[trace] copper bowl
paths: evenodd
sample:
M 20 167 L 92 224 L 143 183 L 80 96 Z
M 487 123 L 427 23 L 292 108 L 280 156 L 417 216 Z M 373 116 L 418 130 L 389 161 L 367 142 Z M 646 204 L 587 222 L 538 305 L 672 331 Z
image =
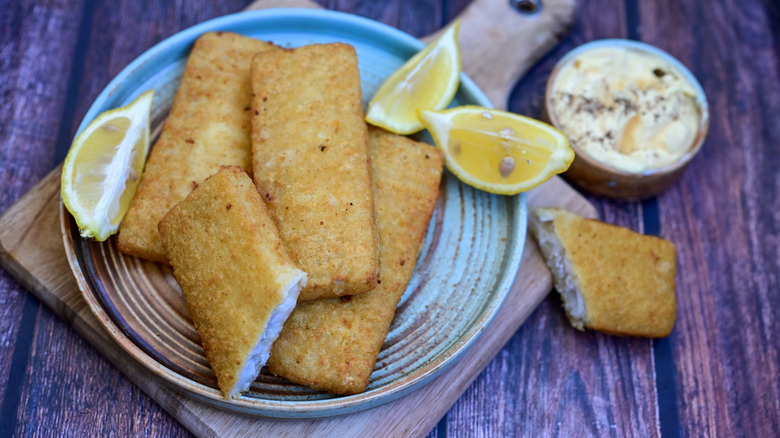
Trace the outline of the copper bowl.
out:
M 662 59 L 675 69 L 681 76 L 687 80 L 697 93 L 697 104 L 700 114 L 700 120 L 698 132 L 688 151 L 673 162 L 662 167 L 654 168 L 637 173 L 628 172 L 614 167 L 610 164 L 595 158 L 571 141 L 571 146 L 575 153 L 575 158 L 570 167 L 563 175 L 566 180 L 575 185 L 592 193 L 612 198 L 630 200 L 639 200 L 654 196 L 670 187 L 679 177 L 685 167 L 701 148 L 709 129 L 709 108 L 704 91 L 698 81 L 688 69 L 674 57 L 656 47 L 636 41 L 620 39 L 605 39 L 591 42 L 578 47 L 567 54 L 557 63 L 547 82 L 545 97 L 545 116 L 551 124 L 565 133 L 554 111 L 552 101 L 554 84 L 561 69 L 586 51 L 603 48 L 623 48 L 641 51 Z

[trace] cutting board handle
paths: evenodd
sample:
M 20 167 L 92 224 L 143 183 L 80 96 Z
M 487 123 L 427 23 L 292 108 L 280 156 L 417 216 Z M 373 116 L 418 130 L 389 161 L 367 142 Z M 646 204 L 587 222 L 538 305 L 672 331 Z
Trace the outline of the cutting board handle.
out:
M 569 25 L 573 20 L 575 9 L 575 0 L 545 0 L 537 2 L 541 5 L 533 14 L 525 14 L 514 8 L 511 0 L 474 0 L 460 15 L 461 23 L 459 38 L 463 70 L 484 92 L 496 108 L 506 109 L 510 95 L 517 81 L 546 53 L 566 34 Z
M 575 11 L 575 0 L 546 0 L 534 2 L 541 5 L 533 14 L 525 14 L 514 8 L 511 0 L 474 0 L 458 17 L 461 21 L 459 37 L 463 69 L 476 83 L 487 96 L 496 108 L 507 109 L 509 96 L 515 84 L 523 74 L 558 42 L 573 19 Z M 256 0 L 247 9 L 261 9 L 287 7 L 319 8 L 319 5 L 309 0 Z M 422 37 L 422 41 L 431 41 L 437 34 Z

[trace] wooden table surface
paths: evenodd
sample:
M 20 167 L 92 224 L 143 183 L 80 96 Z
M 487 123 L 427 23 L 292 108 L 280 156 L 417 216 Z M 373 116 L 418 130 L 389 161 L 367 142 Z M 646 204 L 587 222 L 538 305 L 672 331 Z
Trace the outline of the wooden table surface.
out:
M 600 38 L 631 38 L 653 44 L 677 57 L 699 78 L 710 102 L 712 122 L 708 139 L 679 182 L 659 197 L 642 202 L 621 202 L 592 198 L 603 220 L 669 239 L 678 247 L 678 322 L 670 337 L 656 341 L 577 332 L 566 321 L 557 295 L 551 294 L 428 436 L 733 436 L 766 437 L 780 434 L 780 173 L 780 17 L 780 3 L 773 1 L 592 0 L 580 2 L 576 21 L 564 41 L 529 72 L 512 93 L 509 109 L 522 114 L 539 117 L 545 81 L 556 61 L 577 45 Z M 4 211 L 63 160 L 79 122 L 98 93 L 125 65 L 151 46 L 178 31 L 208 19 L 241 10 L 248 0 L 161 2 L 129 0 L 0 1 L 0 212 Z M 186 436 L 187 431 L 5 272 L 0 273 L 0 436 Z M 464 8 L 469 1 L 320 1 L 324 6 L 373 18 L 420 37 L 438 29 Z

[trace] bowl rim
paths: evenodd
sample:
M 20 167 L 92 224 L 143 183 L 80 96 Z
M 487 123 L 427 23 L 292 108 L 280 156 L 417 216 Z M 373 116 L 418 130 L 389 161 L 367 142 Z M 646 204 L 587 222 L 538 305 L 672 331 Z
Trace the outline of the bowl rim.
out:
M 553 126 L 565 133 L 560 125 L 552 105 L 553 91 L 559 72 L 577 57 L 586 52 L 597 49 L 608 48 L 623 48 L 640 51 L 661 58 L 677 70 L 694 89 L 697 93 L 696 101 L 700 114 L 700 118 L 697 133 L 692 144 L 687 151 L 675 160 L 663 166 L 646 169 L 640 172 L 630 172 L 615 167 L 609 163 L 597 159 L 574 143 L 570 141 L 570 145 L 575 151 L 575 159 L 580 159 L 591 166 L 624 178 L 650 177 L 662 174 L 671 174 L 687 165 L 700 150 L 707 136 L 710 122 L 709 105 L 703 87 L 689 69 L 676 58 L 662 49 L 640 41 L 616 38 L 609 38 L 587 42 L 573 49 L 564 55 L 555 65 L 548 78 L 545 90 L 544 103 L 546 115 Z

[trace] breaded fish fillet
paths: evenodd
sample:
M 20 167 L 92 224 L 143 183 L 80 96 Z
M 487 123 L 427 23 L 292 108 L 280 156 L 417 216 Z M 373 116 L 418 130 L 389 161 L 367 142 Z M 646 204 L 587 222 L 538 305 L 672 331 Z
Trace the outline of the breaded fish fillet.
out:
M 226 398 L 234 398 L 249 387 L 267 359 L 272 344 L 295 305 L 300 287 L 306 282 L 306 274 L 294 264 L 285 250 L 274 224 L 251 179 L 239 166 L 224 168 L 204 182 L 166 215 L 159 224 L 160 235 L 175 275 L 191 313 L 194 325 L 200 335 L 207 358 L 216 375 L 219 387 Z
M 337 44 L 313 45 L 288 50 L 264 52 L 255 57 L 252 73 L 253 101 L 252 137 L 254 181 L 268 206 L 292 257 L 309 276 L 309 283 L 301 293 L 300 300 L 356 294 L 375 288 L 378 278 L 378 249 L 367 147 L 367 130 L 363 117 L 360 84 L 356 53 L 350 45 Z
M 555 287 L 561 295 L 567 315 L 573 326 L 579 329 L 588 328 L 612 334 L 657 337 L 667 336 L 673 329 L 676 319 L 675 279 L 676 271 L 676 257 L 674 245 L 669 241 L 653 236 L 643 235 L 624 228 L 585 218 L 559 208 L 532 208 L 529 217 L 529 229 L 537 240 L 553 276 Z
M 363 391 L 367 385 L 381 347 L 385 339 L 397 305 L 411 277 L 428 223 L 435 207 L 443 162 L 442 154 L 434 147 L 375 128 L 370 128 L 369 140 L 373 174 L 377 224 L 381 240 L 381 284 L 374 290 L 350 297 L 324 299 L 299 303 L 274 344 L 267 364 L 271 372 L 303 385 L 337 394 L 354 394 Z
M 159 139 L 152 150 L 136 193 L 121 224 L 117 242 L 118 249 L 124 253 L 155 261 L 166 262 L 165 252 L 160 241 L 157 224 L 170 208 L 183 199 L 206 178 L 214 173 L 223 165 L 237 165 L 251 173 L 250 118 L 251 93 L 249 75 L 253 56 L 258 52 L 280 49 L 269 43 L 232 33 L 217 32 L 203 34 L 196 42 L 188 59 L 181 83 Z

